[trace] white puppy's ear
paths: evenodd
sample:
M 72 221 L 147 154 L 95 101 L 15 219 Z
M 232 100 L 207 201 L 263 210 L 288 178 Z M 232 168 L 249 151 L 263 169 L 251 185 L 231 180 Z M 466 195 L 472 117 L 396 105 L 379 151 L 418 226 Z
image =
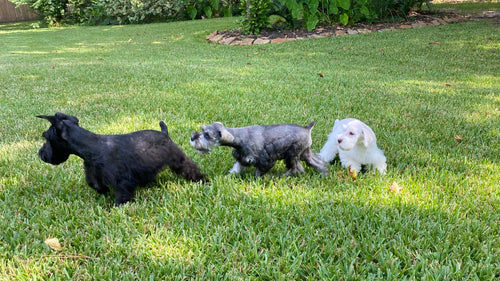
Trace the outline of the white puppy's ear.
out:
M 362 129 L 363 139 L 364 137 L 363 143 L 365 147 L 367 147 L 371 144 L 376 140 L 376 137 L 374 133 L 369 127 L 365 126 L 364 125 Z

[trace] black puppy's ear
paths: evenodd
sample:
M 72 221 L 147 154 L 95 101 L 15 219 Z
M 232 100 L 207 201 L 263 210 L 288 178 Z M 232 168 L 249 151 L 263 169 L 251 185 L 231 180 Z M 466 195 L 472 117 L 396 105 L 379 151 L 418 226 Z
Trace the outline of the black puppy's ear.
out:
M 76 117 L 59 112 L 57 112 L 54 116 L 42 115 L 37 115 L 36 117 L 48 120 L 52 125 L 56 125 L 56 124 L 58 121 L 67 120 L 77 125 L 79 124 L 79 120 Z
M 69 115 L 59 112 L 58 111 L 55 115 L 56 118 L 60 120 L 66 120 L 70 121 L 75 124 L 78 125 L 79 123 L 79 119 L 73 116 Z
M 56 116 L 39 115 L 38 115 L 35 117 L 48 120 L 52 125 L 54 125 L 57 119 Z
M 69 126 L 73 125 L 71 121 L 68 122 L 68 120 L 60 120 L 55 126 L 62 139 L 67 141 L 69 138 Z

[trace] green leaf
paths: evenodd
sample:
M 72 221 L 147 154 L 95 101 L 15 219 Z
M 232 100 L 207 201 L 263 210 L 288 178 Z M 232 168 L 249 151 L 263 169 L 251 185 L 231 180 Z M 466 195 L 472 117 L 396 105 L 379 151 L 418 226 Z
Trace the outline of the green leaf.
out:
M 331 1 L 329 5 L 329 13 L 335 15 L 339 13 L 338 7 L 337 6 L 336 1 Z
M 342 13 L 339 18 L 341 24 L 346 25 L 348 24 L 349 17 L 346 13 Z
M 350 0 L 336 0 L 339 7 L 340 7 L 345 10 L 348 10 L 350 7 Z
M 197 8 L 196 10 L 195 6 L 187 6 L 186 9 L 187 12 L 189 17 L 192 19 L 190 20 L 194 20 L 197 14 Z
M 297 19 L 299 16 L 302 9 L 302 6 L 298 4 L 299 3 L 295 0 L 286 0 L 286 7 L 291 11 L 293 20 L 294 19 Z
M 211 0 L 211 6 L 212 6 L 214 10 L 218 10 L 219 8 L 219 0 Z
M 301 11 L 301 6 L 297 4 L 294 5 L 296 6 L 293 6 L 291 10 L 292 12 L 292 16 L 295 20 L 296 19 L 298 18 Z
M 308 18 L 306 22 L 306 26 L 308 30 L 308 31 L 312 31 L 316 26 L 318 24 L 319 20 L 317 16 L 318 15 L 314 15 L 309 17 Z
M 362 6 L 360 9 L 360 11 L 363 15 L 368 16 L 370 15 L 370 11 L 369 10 L 366 6 Z
M 225 8 L 224 10 L 223 8 L 223 13 L 224 17 L 229 17 L 233 16 L 232 13 L 231 9 L 227 8 Z
M 308 9 L 309 7 L 309 12 L 312 14 L 316 12 L 318 9 L 319 4 L 319 0 L 310 0 L 308 4 L 307 2 Z
M 212 10 L 210 6 L 207 6 L 203 9 L 205 14 L 207 18 L 211 18 L 212 14 Z

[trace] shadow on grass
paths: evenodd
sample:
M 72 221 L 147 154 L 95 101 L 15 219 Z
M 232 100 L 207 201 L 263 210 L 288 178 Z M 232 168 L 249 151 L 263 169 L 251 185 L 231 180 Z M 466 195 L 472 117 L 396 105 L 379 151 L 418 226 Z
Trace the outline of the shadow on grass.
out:
M 6 23 L 0 23 L 0 34 L 4 31 L 13 31 L 28 30 L 32 30 L 36 28 L 44 28 L 47 26 L 40 21 L 20 21 L 22 22 Z

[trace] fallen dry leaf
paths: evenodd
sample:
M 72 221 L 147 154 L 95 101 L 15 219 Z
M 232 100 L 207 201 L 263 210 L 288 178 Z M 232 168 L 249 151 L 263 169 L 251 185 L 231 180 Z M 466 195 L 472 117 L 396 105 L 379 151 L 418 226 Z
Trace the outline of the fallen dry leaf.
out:
M 322 78 L 325 76 L 321 73 L 318 73 L 318 75 Z
M 440 42 L 436 41 L 434 42 L 429 42 L 430 45 L 440 45 Z
M 351 170 L 351 166 L 349 166 L 349 171 L 348 169 L 349 175 L 353 178 L 351 179 L 355 180 L 357 175 L 357 170 L 353 169 L 354 170 Z
M 46 244 L 52 249 L 59 251 L 63 250 L 62 249 L 62 247 L 58 239 L 56 238 L 48 238 L 43 242 Z
M 400 193 L 402 191 L 403 187 L 399 185 L 396 181 L 393 181 L 393 182 L 390 187 L 389 186 L 391 192 L 398 193 Z
M 451 84 L 447 83 L 446 82 L 445 86 L 450 87 L 451 87 Z
M 348 50 L 349 48 L 344 46 L 343 48 L 344 50 Z

